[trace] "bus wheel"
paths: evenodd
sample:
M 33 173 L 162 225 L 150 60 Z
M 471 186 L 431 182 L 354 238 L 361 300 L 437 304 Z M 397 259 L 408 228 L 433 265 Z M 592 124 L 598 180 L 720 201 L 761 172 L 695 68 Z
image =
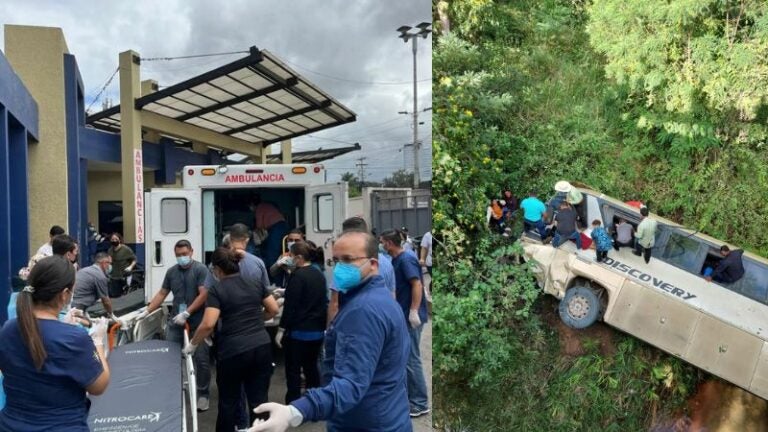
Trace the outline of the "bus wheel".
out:
M 590 288 L 578 286 L 566 291 L 564 298 L 560 301 L 559 308 L 559 314 L 562 321 L 569 327 L 576 329 L 581 329 L 586 328 L 593 324 L 597 319 L 600 313 L 601 307 L 600 301 L 596 292 Z

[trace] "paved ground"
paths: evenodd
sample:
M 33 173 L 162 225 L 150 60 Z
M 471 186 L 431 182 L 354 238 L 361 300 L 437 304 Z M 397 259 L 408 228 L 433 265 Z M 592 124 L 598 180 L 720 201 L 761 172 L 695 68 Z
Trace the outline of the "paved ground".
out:
M 430 404 L 432 400 L 432 352 L 431 348 L 432 338 L 432 328 L 430 322 L 425 327 L 422 336 L 421 347 L 422 359 L 428 387 Z M 215 383 L 215 372 L 211 384 L 211 406 L 209 410 L 199 414 L 199 432 L 210 432 L 215 431 L 215 425 L 217 413 L 216 400 L 217 389 Z M 270 388 L 270 401 L 283 402 L 286 390 L 284 369 L 281 358 L 272 377 Z M 430 414 L 413 420 L 414 432 L 425 432 L 432 431 L 432 417 L 430 412 Z M 325 424 L 323 422 L 306 424 L 294 430 L 304 432 L 316 432 L 325 431 Z

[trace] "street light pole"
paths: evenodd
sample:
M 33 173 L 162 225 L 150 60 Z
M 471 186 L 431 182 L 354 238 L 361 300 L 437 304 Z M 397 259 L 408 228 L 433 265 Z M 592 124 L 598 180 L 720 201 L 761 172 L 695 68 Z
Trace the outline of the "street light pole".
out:
M 413 140 L 414 162 L 414 166 L 413 189 L 419 188 L 420 182 L 420 177 L 419 158 L 420 144 L 418 140 L 418 128 L 417 87 L 417 40 L 419 36 L 426 39 L 430 31 L 431 23 L 423 22 L 416 26 L 417 33 L 410 33 L 411 27 L 407 26 L 402 26 L 396 30 L 401 33 L 400 37 L 407 43 L 410 39 L 412 42 L 413 64 L 413 109 L 412 113 L 413 117 Z

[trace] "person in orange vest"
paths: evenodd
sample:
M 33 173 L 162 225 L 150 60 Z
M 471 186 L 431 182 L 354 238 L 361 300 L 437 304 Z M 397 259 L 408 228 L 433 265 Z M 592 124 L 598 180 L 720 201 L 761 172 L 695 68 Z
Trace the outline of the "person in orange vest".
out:
M 489 227 L 501 233 L 504 229 L 503 224 L 504 223 L 503 216 L 503 204 L 497 199 L 493 199 L 490 206 L 488 207 L 486 216 Z

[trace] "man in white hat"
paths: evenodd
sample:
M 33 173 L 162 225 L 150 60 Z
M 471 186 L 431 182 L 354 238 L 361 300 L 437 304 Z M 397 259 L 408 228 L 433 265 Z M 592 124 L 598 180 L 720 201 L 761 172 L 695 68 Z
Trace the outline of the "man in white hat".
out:
M 579 223 L 583 226 L 581 223 L 582 216 L 584 215 L 582 206 L 583 200 L 583 194 L 578 189 L 574 187 L 567 181 L 562 180 L 555 183 L 555 191 L 568 203 L 573 207 L 577 214 Z M 553 205 L 559 206 L 559 203 L 553 203 Z

